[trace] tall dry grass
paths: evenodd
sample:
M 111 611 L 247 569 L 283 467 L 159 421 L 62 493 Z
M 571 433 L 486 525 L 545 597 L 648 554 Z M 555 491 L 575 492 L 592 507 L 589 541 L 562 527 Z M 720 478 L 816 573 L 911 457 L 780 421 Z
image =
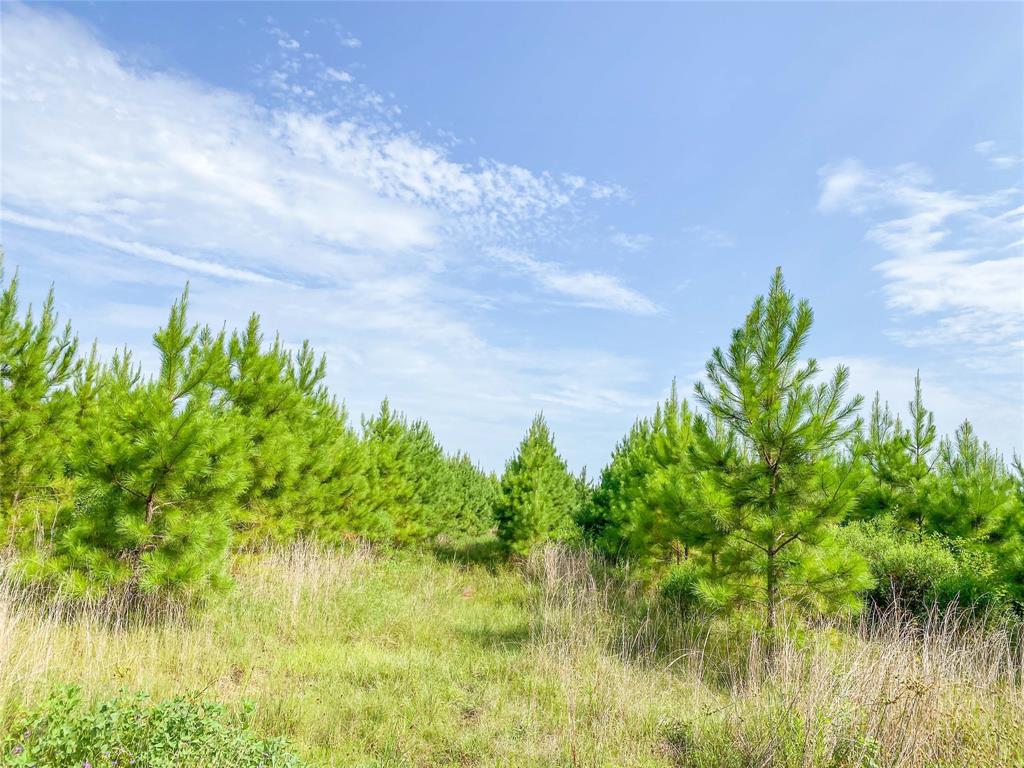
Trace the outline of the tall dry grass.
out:
M 372 559 L 370 547 L 360 543 L 340 551 L 309 541 L 269 549 L 257 556 L 240 555 L 235 564 L 235 591 L 245 596 L 245 602 L 223 601 L 210 607 L 188 606 L 170 599 L 141 600 L 130 592 L 113 592 L 100 599 L 73 598 L 28 585 L 15 578 L 8 566 L 0 564 L 0 724 L 14 709 L 43 697 L 53 686 L 73 682 L 88 695 L 104 696 L 115 687 L 145 690 L 159 696 L 179 693 L 184 688 L 213 690 L 231 700 L 238 698 L 237 686 L 225 685 L 245 674 L 237 662 L 224 663 L 226 645 L 224 628 L 252 626 L 261 609 L 271 614 L 257 626 L 277 628 L 315 620 L 326 610 L 328 593 L 350 584 Z
M 587 553 L 550 546 L 532 553 L 525 570 L 536 585 L 533 638 L 553 665 L 552 674 L 572 675 L 579 659 L 605 652 L 656 672 L 669 670 L 691 681 L 695 695 L 678 717 L 663 724 L 663 744 L 682 765 L 791 766 L 885 766 L 889 768 L 922 768 L 938 766 L 1024 766 L 1024 639 L 1019 624 L 986 622 L 953 610 L 933 613 L 922 622 L 896 611 L 794 629 L 775 642 L 770 662 L 760 635 L 742 624 L 709 617 L 685 620 L 669 607 L 643 599 L 637 585 L 604 568 Z M 621 682 L 611 673 L 604 684 L 614 687 Z
M 86 605 L 32 592 L 0 574 L 0 724 L 20 705 L 37 701 L 55 684 L 76 682 L 87 697 L 108 697 L 116 688 L 141 689 L 159 697 L 193 691 L 226 701 L 255 700 L 264 732 L 288 736 L 315 765 L 681 766 L 736 768 L 759 766 L 927 768 L 971 766 L 1016 768 L 1024 764 L 1024 672 L 1021 634 L 1010 625 L 975 623 L 949 613 L 918 622 L 896 614 L 799 627 L 783 636 L 768 666 L 758 633 L 741 622 L 712 617 L 687 618 L 646 594 L 623 573 L 605 570 L 587 554 L 554 547 L 538 550 L 516 571 L 436 561 L 426 554 L 379 554 L 359 545 L 341 551 L 304 543 L 235 558 L 235 590 L 201 612 L 153 602 L 141 613 L 113 599 Z

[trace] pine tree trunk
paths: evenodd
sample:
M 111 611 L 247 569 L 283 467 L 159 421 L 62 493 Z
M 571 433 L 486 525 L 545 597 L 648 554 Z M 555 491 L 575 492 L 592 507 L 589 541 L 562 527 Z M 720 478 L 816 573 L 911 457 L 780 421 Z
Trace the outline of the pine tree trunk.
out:
M 773 666 L 776 652 L 776 635 L 778 591 L 778 577 L 775 559 L 777 552 L 769 551 L 768 556 L 768 566 L 766 576 L 766 604 L 765 639 L 766 643 L 765 650 L 766 661 L 769 669 Z

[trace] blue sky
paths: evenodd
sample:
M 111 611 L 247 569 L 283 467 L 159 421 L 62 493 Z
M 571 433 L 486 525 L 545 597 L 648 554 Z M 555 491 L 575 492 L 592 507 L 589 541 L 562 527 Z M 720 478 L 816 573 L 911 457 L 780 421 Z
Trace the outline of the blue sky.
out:
M 543 409 L 570 464 L 596 471 L 635 418 L 650 413 L 675 376 L 688 393 L 712 347 L 723 343 L 778 264 L 796 293 L 811 300 L 817 321 L 809 351 L 827 367 L 847 363 L 856 389 L 905 409 L 916 368 L 944 432 L 966 417 L 1002 452 L 1024 447 L 1024 110 L 1024 6 L 1017 4 L 192 4 L 3 5 L 2 236 L 8 270 L 18 268 L 27 300 L 39 301 L 53 282 L 62 314 L 106 353 L 127 342 L 153 366 L 149 336 L 188 279 L 196 320 L 237 327 L 254 310 L 291 345 L 308 337 L 329 356 L 330 385 L 357 416 L 386 396 L 413 416 L 427 418 L 448 448 L 467 450 L 489 468 L 500 468 L 536 411 Z

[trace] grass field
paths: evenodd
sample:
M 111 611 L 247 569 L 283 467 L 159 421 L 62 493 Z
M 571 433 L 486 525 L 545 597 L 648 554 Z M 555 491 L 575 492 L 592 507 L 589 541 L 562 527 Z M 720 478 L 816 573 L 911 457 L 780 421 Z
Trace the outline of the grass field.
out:
M 768 674 L 758 643 L 740 623 L 685 621 L 669 609 L 650 604 L 635 585 L 602 573 L 586 557 L 550 548 L 517 565 L 493 568 L 431 553 L 379 553 L 357 547 L 341 552 L 300 545 L 261 555 L 237 556 L 234 590 L 194 617 L 168 614 L 119 625 L 114 608 L 71 611 L 4 585 L 0 599 L 0 717 L 6 725 L 20 706 L 39 700 L 55 684 L 78 683 L 89 698 L 142 689 L 159 698 L 189 692 L 233 705 L 249 699 L 257 705 L 256 727 L 267 735 L 284 735 L 310 764 L 329 766 L 1016 766 L 1024 764 L 1024 694 L 1019 639 L 1003 628 L 964 630 L 936 623 L 917 632 L 894 620 L 845 629 L 823 627 L 788 634 Z

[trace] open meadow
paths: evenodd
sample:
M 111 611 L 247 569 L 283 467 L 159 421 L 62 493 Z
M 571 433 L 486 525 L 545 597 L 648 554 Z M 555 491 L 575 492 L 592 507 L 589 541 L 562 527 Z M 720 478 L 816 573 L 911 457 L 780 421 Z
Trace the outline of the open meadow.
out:
M 881 618 L 874 627 L 817 628 L 786 638 L 769 673 L 751 633 L 714 622 L 685 621 L 669 606 L 648 600 L 586 556 L 549 546 L 515 566 L 492 567 L 430 553 L 377 552 L 363 545 L 337 550 L 298 544 L 261 555 L 237 555 L 232 567 L 238 583 L 225 598 L 199 615 L 160 614 L 118 625 L 116 610 L 37 602 L 5 583 L 0 604 L 0 707 L 8 729 L 18 705 L 43 698 L 54 685 L 76 684 L 86 699 L 107 698 L 120 689 L 148 692 L 158 699 L 176 696 L 216 699 L 237 710 L 245 699 L 254 703 L 253 727 L 263 735 L 283 735 L 308 766 L 756 766 L 936 768 L 944 766 L 1018 766 L 1024 758 L 1024 695 L 1020 640 L 1001 628 L 959 630 L 938 620 L 921 630 Z M 114 764 L 93 755 L 93 768 Z

